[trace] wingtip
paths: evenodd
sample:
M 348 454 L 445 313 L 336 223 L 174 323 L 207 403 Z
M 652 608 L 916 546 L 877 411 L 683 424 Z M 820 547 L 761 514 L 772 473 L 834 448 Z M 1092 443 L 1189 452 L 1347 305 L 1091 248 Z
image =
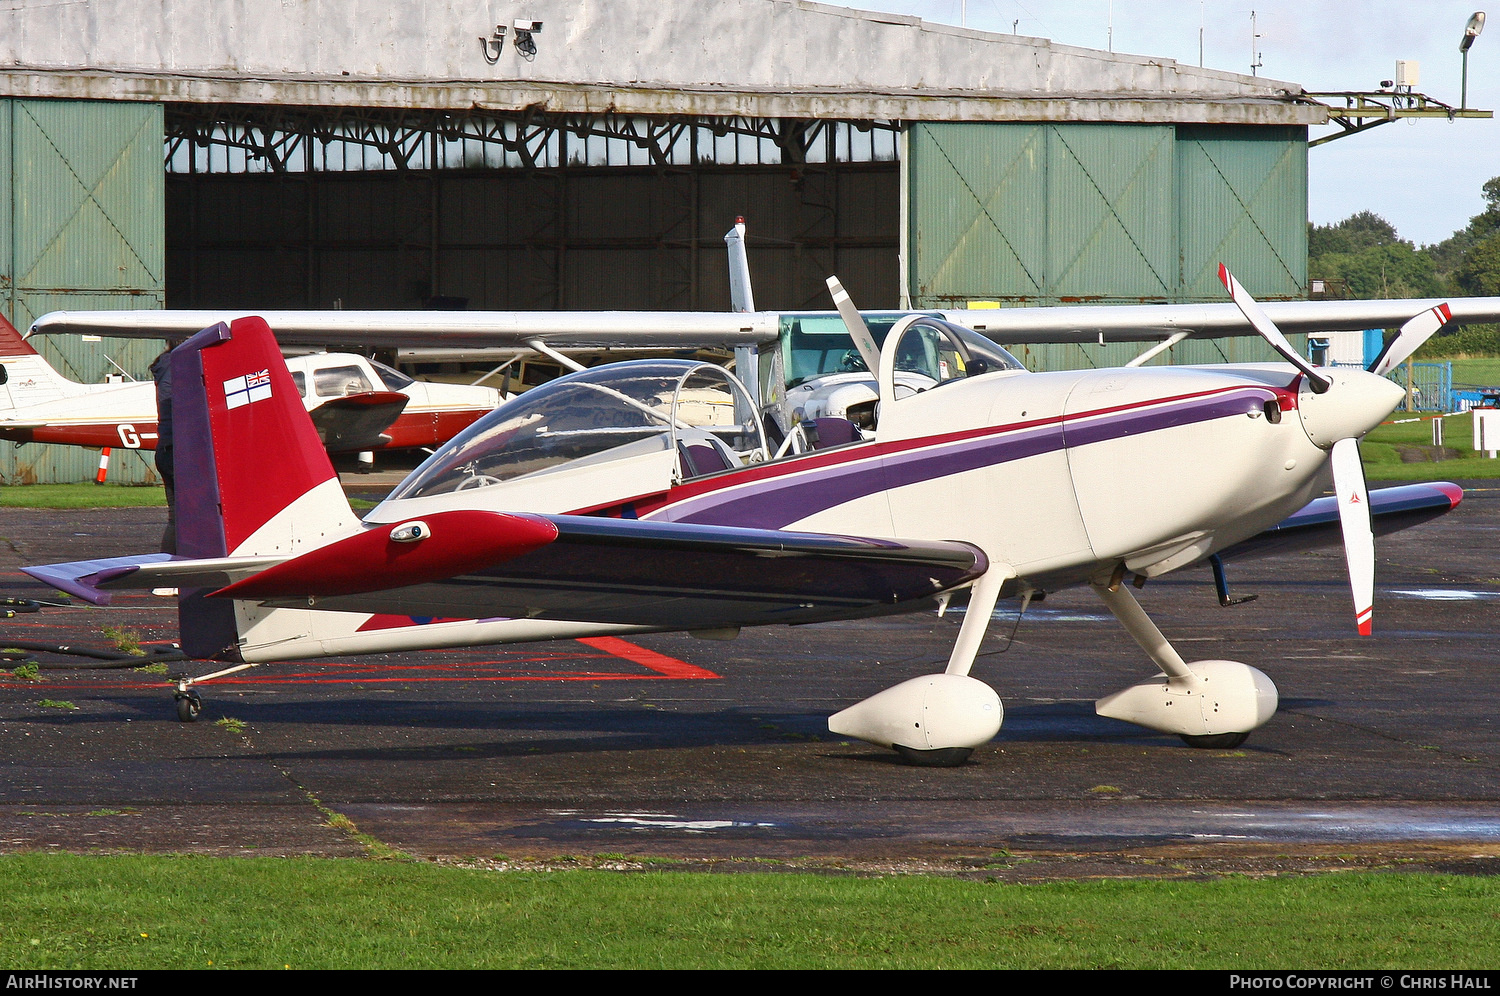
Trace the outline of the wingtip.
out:
M 1463 499 L 1463 489 L 1457 485 L 1450 482 L 1435 482 L 1428 485 L 1445 495 L 1450 500 L 1450 509 L 1457 507 Z

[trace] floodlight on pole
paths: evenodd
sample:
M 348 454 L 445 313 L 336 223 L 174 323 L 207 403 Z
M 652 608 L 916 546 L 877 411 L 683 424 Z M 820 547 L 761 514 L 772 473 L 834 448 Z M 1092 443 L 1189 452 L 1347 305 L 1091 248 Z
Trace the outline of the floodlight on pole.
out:
M 1471 15 L 1466 25 L 1460 47 L 1463 59 L 1461 99 L 1461 109 L 1467 109 L 1467 66 L 1468 52 L 1474 41 L 1482 31 L 1485 20 L 1485 13 L 1480 10 Z

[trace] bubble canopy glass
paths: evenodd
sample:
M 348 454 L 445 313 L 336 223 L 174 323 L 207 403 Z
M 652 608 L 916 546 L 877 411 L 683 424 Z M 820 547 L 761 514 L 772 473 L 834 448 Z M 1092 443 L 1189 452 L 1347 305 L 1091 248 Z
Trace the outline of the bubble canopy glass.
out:
M 481 487 L 544 472 L 564 464 L 585 459 L 606 460 L 645 449 L 712 448 L 737 465 L 767 457 L 755 405 L 741 383 L 724 368 L 697 360 L 653 359 L 615 363 L 573 373 L 537 387 L 495 409 L 441 447 L 397 488 L 390 500 L 419 497 Z

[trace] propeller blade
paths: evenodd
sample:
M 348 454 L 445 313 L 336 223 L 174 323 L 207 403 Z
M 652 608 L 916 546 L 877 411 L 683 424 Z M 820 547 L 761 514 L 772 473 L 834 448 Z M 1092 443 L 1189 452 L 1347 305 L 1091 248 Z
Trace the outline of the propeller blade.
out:
M 1332 449 L 1332 467 L 1358 632 L 1362 635 L 1372 635 L 1374 572 L 1374 540 L 1367 489 L 1356 438 L 1347 437 L 1337 440 Z
M 1369 372 L 1384 376 L 1392 371 L 1410 356 L 1434 334 L 1451 320 L 1451 311 L 1448 304 L 1444 303 L 1421 313 L 1404 324 L 1397 335 L 1367 368 Z
M 1319 394 L 1326 392 L 1331 385 L 1331 381 L 1320 373 L 1292 347 L 1290 343 L 1256 302 L 1232 275 L 1222 262 L 1219 267 L 1219 276 L 1229 293 L 1232 300 L 1252 326 L 1277 352 L 1306 376 L 1313 391 Z
M 835 276 L 830 276 L 826 282 L 831 293 L 837 309 L 870 373 L 878 375 L 880 369 L 879 350 L 865 322 L 849 296 Z

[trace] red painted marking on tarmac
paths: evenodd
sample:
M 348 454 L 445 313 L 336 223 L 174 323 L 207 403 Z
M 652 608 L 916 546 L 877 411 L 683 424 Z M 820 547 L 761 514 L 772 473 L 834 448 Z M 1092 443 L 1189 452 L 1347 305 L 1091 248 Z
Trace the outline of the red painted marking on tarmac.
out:
M 256 670 L 209 680 L 207 685 L 283 685 L 454 682 L 586 682 L 675 679 L 719 679 L 717 673 L 614 637 L 603 637 L 578 640 L 599 653 L 556 651 L 482 660 L 450 660 L 394 665 L 377 661 L 277 662 L 259 667 L 294 668 L 271 676 Z M 602 658 L 619 658 L 643 667 L 649 673 L 579 669 L 548 671 L 535 667 L 564 662 L 598 661 Z M 170 687 L 173 682 L 156 679 L 88 683 L 89 690 L 131 690 Z M 0 679 L 0 687 L 24 687 L 32 689 L 79 689 L 78 684 L 44 684 Z M 509 668 L 512 674 L 483 673 L 486 668 Z
M 626 659 L 658 672 L 667 677 L 688 679 L 719 678 L 716 673 L 641 647 L 622 639 L 612 637 L 580 638 L 578 642 L 613 655 Z

